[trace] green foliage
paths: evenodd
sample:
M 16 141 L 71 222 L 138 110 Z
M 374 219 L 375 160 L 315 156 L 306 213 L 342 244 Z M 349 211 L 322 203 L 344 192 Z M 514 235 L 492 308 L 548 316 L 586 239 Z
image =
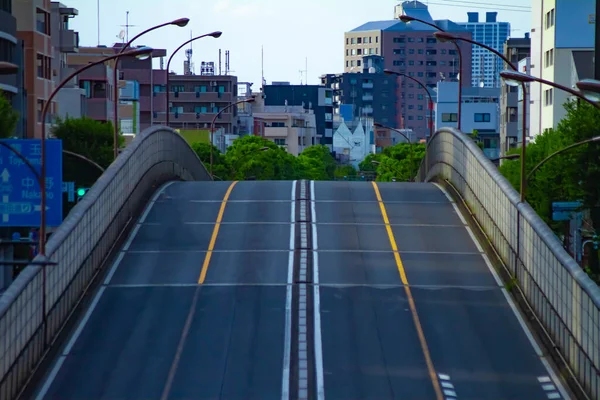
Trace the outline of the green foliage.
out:
M 307 148 L 297 157 L 300 164 L 300 173 L 302 179 L 313 180 L 333 180 L 336 167 L 336 162 L 330 152 L 328 147 L 324 145 L 315 145 Z
M 334 177 L 336 178 L 353 177 L 357 176 L 357 172 L 355 168 L 351 165 L 341 165 L 336 168 L 334 172 Z
M 63 120 L 58 119 L 51 133 L 57 138 L 62 140 L 63 149 L 83 156 L 106 168 L 112 163 L 114 156 L 114 131 L 111 123 L 104 123 L 85 117 L 76 119 L 67 118 Z M 95 166 L 69 154 L 63 153 L 63 181 L 74 181 L 76 188 L 85 187 L 91 187 L 102 173 Z M 64 200 L 64 216 L 75 205 Z M 120 145 L 124 138 L 120 137 Z
M 52 133 L 55 137 L 62 140 L 64 149 L 84 156 L 94 161 L 104 168 L 108 167 L 112 162 L 114 158 L 114 133 L 113 126 L 110 122 L 104 123 L 86 117 L 74 119 L 68 118 L 64 120 L 58 119 Z M 119 140 L 119 147 L 123 143 L 124 139 L 120 135 Z
M 11 104 L 0 90 L 0 138 L 10 138 L 14 136 L 18 121 L 19 114 L 13 109 Z
M 360 165 L 361 168 L 371 168 L 368 164 L 372 165 L 375 169 L 377 173 L 377 181 L 391 181 L 394 179 L 397 181 L 411 181 L 415 177 L 422 159 L 425 155 L 425 144 L 418 144 L 401 143 L 384 149 L 382 154 L 367 157 Z M 380 163 L 375 165 L 373 161 Z
M 228 162 L 224 155 L 220 152 L 216 146 L 203 142 L 196 142 L 191 145 L 192 149 L 195 151 L 199 158 L 208 170 L 210 165 L 210 158 L 211 146 L 213 153 L 213 174 L 218 178 L 225 180 L 230 179 L 230 167 Z
M 558 231 L 564 229 L 564 223 L 551 221 L 551 202 L 583 200 L 585 208 L 590 210 L 591 218 L 596 231 L 600 230 L 600 159 L 600 148 L 597 143 L 590 143 L 573 148 L 552 158 L 541 166 L 527 182 L 526 200 L 549 225 Z M 600 111 L 587 103 L 572 101 L 565 104 L 567 115 L 558 125 L 556 130 L 549 130 L 536 137 L 535 142 L 527 145 L 525 170 L 527 174 L 539 163 L 554 152 L 581 141 L 600 135 Z M 516 189 L 520 191 L 520 159 L 504 162 L 499 171 L 507 178 Z M 597 275 L 599 271 L 597 252 L 590 252 L 590 275 Z M 510 153 L 518 153 L 521 149 L 514 149 Z
M 359 170 L 365 172 L 375 172 L 377 169 L 377 165 L 373 163 L 376 162 L 380 162 L 380 160 L 382 156 L 382 154 L 368 154 L 365 158 L 360 164 L 359 162 Z

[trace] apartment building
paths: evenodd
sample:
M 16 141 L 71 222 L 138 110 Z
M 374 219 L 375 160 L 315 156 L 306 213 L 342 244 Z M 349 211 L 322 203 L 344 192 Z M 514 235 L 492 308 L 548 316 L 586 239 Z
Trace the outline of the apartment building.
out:
M 317 133 L 321 138 L 321 143 L 332 148 L 333 138 L 333 91 L 329 88 L 319 85 L 292 85 L 288 82 L 284 82 L 276 83 L 274 81 L 272 85 L 263 85 L 263 91 L 266 106 L 297 106 L 301 107 L 305 110 L 313 110 L 316 117 L 316 127 Z
M 121 81 L 119 91 L 119 104 L 118 113 L 120 125 L 120 132 L 124 135 L 134 136 L 142 131 L 141 126 L 140 97 L 140 85 L 138 81 Z
M 134 57 L 123 58 L 119 63 L 119 84 L 120 88 L 126 87 L 126 82 L 131 81 L 137 82 L 139 86 L 139 122 L 139 131 L 142 131 L 154 124 L 155 120 L 154 114 L 166 111 L 166 81 L 167 71 L 163 69 L 166 53 L 166 49 L 153 49 L 151 57 L 141 60 Z M 124 120 L 119 117 L 122 132 L 128 131 L 132 121 L 128 115 Z M 130 105 L 131 100 L 128 90 L 126 97 L 119 100 L 121 105 Z M 153 69 L 153 60 L 158 59 L 161 69 L 157 70 Z M 122 43 L 114 44 L 115 52 L 120 50 Z
M 354 118 L 369 117 L 381 124 L 395 126 L 401 125 L 398 103 L 398 96 L 400 87 L 397 79 L 384 73 L 383 69 L 384 59 L 380 56 L 363 56 L 362 61 L 363 68 L 357 73 L 328 74 L 321 76 L 321 84 L 333 90 L 333 115 L 340 115 L 340 105 L 350 105 L 349 110 Z M 347 114 L 344 118 L 348 120 Z
M 54 84 L 58 85 L 75 70 L 67 65 L 67 55 L 79 52 L 79 33 L 69 28 L 69 21 L 78 15 L 78 10 L 74 8 L 68 7 L 59 2 L 51 2 L 51 34 L 53 50 L 52 64 L 53 78 Z M 63 119 L 67 117 L 74 118 L 79 118 L 86 114 L 84 98 L 86 92 L 79 87 L 79 81 L 77 77 L 65 85 L 56 95 L 56 113 L 55 115 Z
M 473 40 L 486 45 L 502 53 L 504 44 L 510 35 L 510 23 L 497 21 L 497 12 L 485 12 L 486 17 L 485 21 L 479 21 L 479 12 L 468 12 L 468 22 L 459 22 L 458 25 L 471 32 Z M 505 67 L 503 60 L 487 50 L 479 46 L 472 45 L 472 62 L 471 86 L 476 87 L 501 87 L 501 81 L 499 74 Z
M 395 20 L 369 22 L 345 33 L 345 45 L 344 72 L 353 72 L 361 69 L 364 55 L 380 55 L 384 57 L 384 68 L 408 75 L 419 80 L 427 87 L 434 89 L 439 80 L 455 80 L 460 77 L 462 87 L 469 87 L 471 83 L 471 45 L 462 41 L 458 43 L 461 49 L 463 66 L 459 66 L 459 59 L 455 46 L 451 43 L 439 43 L 433 36 L 434 28 L 418 22 L 404 23 L 398 19 L 400 15 L 408 15 L 436 25 L 448 32 L 464 37 L 471 38 L 471 33 L 455 23 L 448 20 L 433 20 L 426 5 L 418 1 L 405 1 L 395 7 Z M 428 106 L 427 96 L 419 86 L 402 78 L 400 82 L 399 110 L 403 117 L 401 128 L 412 129 L 420 139 L 426 137 L 429 131 L 427 122 L 419 105 L 424 109 Z
M 51 0 L 29 0 L 27 1 L 12 1 L 12 13 L 17 22 L 17 37 L 23 41 L 23 80 L 27 98 L 26 103 L 26 124 L 25 137 L 32 138 L 41 138 L 42 110 L 54 87 L 52 64 L 53 51 L 51 33 Z M 51 104 L 46 122 L 50 122 L 56 108 Z
M 237 95 L 237 77 L 229 75 L 181 75 L 171 74 L 169 78 L 170 98 L 170 126 L 175 129 L 194 130 L 203 130 L 210 129 L 212 120 L 218 114 L 220 115 L 215 122 L 215 130 L 223 130 L 224 134 L 238 134 L 237 107 L 230 107 L 223 111 L 227 107 L 236 101 Z M 166 109 L 155 109 L 153 116 L 154 123 L 166 124 Z M 155 93 L 160 93 L 167 87 L 154 85 Z
M 522 128 L 521 121 L 521 115 L 518 111 L 519 105 L 519 87 L 506 85 L 504 84 L 500 86 L 501 93 L 500 98 L 500 152 L 501 156 L 505 155 L 508 150 L 515 145 L 521 136 L 520 132 Z M 521 60 L 527 59 L 530 55 L 530 41 L 529 32 L 522 38 L 509 38 L 504 44 L 502 52 L 516 67 Z
M 574 54 L 581 51 L 588 52 L 594 50 L 595 33 L 595 2 L 591 1 L 556 0 L 532 0 L 531 60 L 531 75 L 538 77 L 569 87 L 573 87 L 573 64 L 582 60 L 574 60 Z M 566 114 L 563 104 L 570 98 L 569 94 L 544 85 L 533 82 L 530 87 L 531 107 L 530 117 L 529 134 L 533 137 L 542 133 L 547 129 L 555 128 L 559 122 Z M 578 79 L 593 78 L 593 76 L 578 76 Z
M 114 85 L 113 64 L 109 62 L 92 67 L 78 75 L 78 86 L 85 91 L 82 106 L 86 111 L 86 116 L 101 122 L 113 121 L 114 113 L 113 91 Z M 80 47 L 78 52 L 67 54 L 67 64 L 69 68 L 74 69 L 114 54 L 114 49 L 104 46 L 98 47 Z
M 299 155 L 304 149 L 312 145 L 319 144 L 321 136 L 317 134 L 317 121 L 315 112 L 311 109 L 307 109 L 302 106 L 293 106 L 289 105 L 279 106 L 270 106 L 265 104 L 265 98 L 258 93 L 255 97 L 256 101 L 252 106 L 252 112 L 254 120 L 254 135 L 262 137 L 273 142 L 279 146 L 286 149 L 289 153 L 295 156 Z
M 469 134 L 476 133 L 479 139 L 484 145 L 483 152 L 491 159 L 497 159 L 500 153 L 499 142 L 499 106 L 500 88 L 494 88 L 468 87 L 463 89 L 462 95 L 463 99 L 461 123 L 462 131 Z M 437 98 L 435 106 L 436 116 L 435 130 L 443 127 L 456 127 L 457 123 L 458 82 L 438 82 L 437 89 Z
M 19 69 L 18 73 L 9 75 L 0 75 L 0 90 L 5 97 L 11 102 L 13 109 L 19 113 L 19 120 L 15 134 L 16 137 L 23 137 L 26 130 L 26 120 L 27 116 L 26 109 L 26 93 L 23 86 L 24 67 L 23 56 L 23 41 L 17 38 L 17 24 L 16 19 L 12 14 L 12 0 L 0 0 L 0 61 L 9 62 L 18 65 Z

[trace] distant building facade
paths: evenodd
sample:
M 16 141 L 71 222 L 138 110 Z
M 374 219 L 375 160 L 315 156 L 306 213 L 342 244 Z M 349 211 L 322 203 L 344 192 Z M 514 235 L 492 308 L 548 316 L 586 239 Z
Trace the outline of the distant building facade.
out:
M 468 134 L 474 133 L 483 144 L 483 152 L 491 159 L 496 159 L 500 156 L 499 137 L 499 106 L 500 88 L 485 88 L 471 87 L 463 89 L 462 97 L 463 97 L 461 130 Z M 436 119 L 435 129 L 437 130 L 442 127 L 457 127 L 457 116 L 458 82 L 439 82 L 437 89 L 437 101 L 435 105 Z
M 307 110 L 313 110 L 316 118 L 316 134 L 320 136 L 321 140 L 321 144 L 331 147 L 333 143 L 333 93 L 332 89 L 319 85 L 291 85 L 286 82 L 278 82 L 275 84 L 263 86 L 263 90 L 265 106 L 300 106 Z
M 384 57 L 384 68 L 411 76 L 422 82 L 424 86 L 433 89 L 440 80 L 456 80 L 462 70 L 460 77 L 463 88 L 471 85 L 471 46 L 461 41 L 457 43 L 462 50 L 463 60 L 462 68 L 459 64 L 458 54 L 453 43 L 439 43 L 433 36 L 435 29 L 419 22 L 403 23 L 398 19 L 400 15 L 408 15 L 436 25 L 449 32 L 462 37 L 471 38 L 471 33 L 464 28 L 448 20 L 433 20 L 426 5 L 418 1 L 405 1 L 395 7 L 395 20 L 369 22 L 345 33 L 344 58 L 344 72 L 354 72 L 362 69 L 363 55 L 380 55 Z M 428 106 L 427 96 L 419 86 L 402 78 L 399 96 L 399 119 L 395 125 L 401 128 L 412 129 L 420 139 L 426 137 L 429 131 L 426 117 L 423 112 Z
M 510 35 L 510 23 L 497 21 L 497 12 L 486 12 L 486 20 L 479 22 L 479 12 L 468 12 L 468 22 L 458 23 L 458 25 L 471 32 L 473 40 L 486 45 L 500 52 L 503 51 L 504 44 Z M 472 45 L 472 52 L 471 63 L 472 67 L 471 80 L 472 87 L 501 87 L 501 80 L 499 74 L 504 68 L 504 62 L 497 56 L 480 46 Z
M 519 132 L 522 130 L 521 119 L 521 115 L 518 111 L 519 107 L 519 93 L 519 87 L 506 85 L 504 84 L 500 86 L 501 93 L 500 102 L 500 146 L 501 156 L 503 155 L 520 140 L 521 136 Z M 529 33 L 526 33 L 524 38 L 511 38 L 506 41 L 503 47 L 503 53 L 514 65 L 518 65 L 522 59 L 527 59 L 530 55 L 530 40 Z
M 329 74 L 321 76 L 321 84 L 332 90 L 333 98 L 333 115 L 340 115 L 340 106 L 349 104 L 353 118 L 371 118 L 376 122 L 390 126 L 397 126 L 399 119 L 398 94 L 400 86 L 398 80 L 394 77 L 383 73 L 383 56 L 365 56 L 362 63 L 363 68 L 355 73 Z M 370 59 L 378 60 L 371 64 Z

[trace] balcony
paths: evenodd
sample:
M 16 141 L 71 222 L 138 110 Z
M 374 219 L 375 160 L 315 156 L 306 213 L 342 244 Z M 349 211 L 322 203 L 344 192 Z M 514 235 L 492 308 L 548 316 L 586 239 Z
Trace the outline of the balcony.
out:
M 196 103 L 201 102 L 225 102 L 230 103 L 233 101 L 232 92 L 217 93 L 219 92 L 170 92 L 170 102 L 192 102 Z
M 363 95 L 362 98 L 363 101 L 373 101 L 373 95 Z
M 362 86 L 363 89 L 372 89 L 374 88 L 374 84 L 372 83 L 363 83 Z
M 198 124 L 206 123 L 210 124 L 216 114 L 212 113 L 203 113 L 187 112 L 175 114 L 174 112 L 170 112 L 170 122 L 175 123 L 200 123 Z M 153 120 L 157 123 L 166 122 L 166 115 L 164 110 L 155 108 L 154 109 L 155 116 Z M 219 119 L 215 120 L 217 124 L 231 124 L 233 119 L 231 113 L 225 113 L 227 112 L 221 114 Z
M 63 53 L 75 53 L 79 51 L 79 33 L 72 30 L 65 30 L 60 33 L 60 51 Z
M 286 127 L 265 127 L 264 130 L 264 136 L 267 137 L 272 137 L 287 138 L 288 136 L 288 128 Z

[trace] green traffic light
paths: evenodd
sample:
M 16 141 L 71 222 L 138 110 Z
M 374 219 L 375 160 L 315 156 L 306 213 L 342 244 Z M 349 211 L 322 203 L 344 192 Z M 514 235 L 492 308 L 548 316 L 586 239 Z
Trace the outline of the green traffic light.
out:
M 85 195 L 86 191 L 86 189 L 80 188 L 81 189 L 78 189 L 77 194 L 79 197 L 80 195 L 80 197 Z

